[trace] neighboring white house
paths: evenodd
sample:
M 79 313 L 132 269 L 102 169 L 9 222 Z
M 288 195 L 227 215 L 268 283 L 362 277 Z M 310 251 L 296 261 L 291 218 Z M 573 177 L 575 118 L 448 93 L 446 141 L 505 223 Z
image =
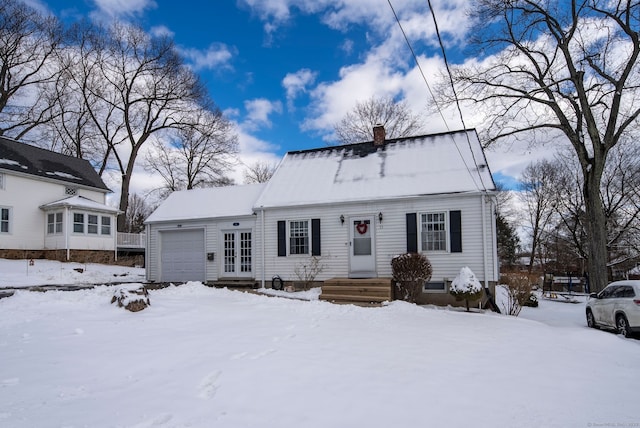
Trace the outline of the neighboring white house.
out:
M 64 155 L 5 138 L 0 136 L 0 258 L 52 258 L 64 260 L 108 260 L 115 258 L 116 246 L 116 217 L 119 211 L 105 204 L 109 190 L 88 161 Z
M 316 258 L 321 269 L 314 279 L 321 282 L 331 278 L 391 278 L 391 259 L 396 255 L 408 252 L 421 252 L 429 258 L 433 267 L 433 277 L 424 287 L 424 301 L 449 302 L 448 286 L 463 266 L 468 266 L 485 285 L 495 284 L 498 279 L 495 220 L 495 186 L 476 132 L 472 130 L 389 140 L 385 140 L 383 127 L 378 127 L 374 142 L 288 152 L 267 184 L 184 191 L 172 194 L 147 220 L 147 280 L 152 281 L 200 280 L 214 283 L 236 278 L 255 281 L 267 287 L 276 274 L 286 281 L 297 281 L 300 273 Z

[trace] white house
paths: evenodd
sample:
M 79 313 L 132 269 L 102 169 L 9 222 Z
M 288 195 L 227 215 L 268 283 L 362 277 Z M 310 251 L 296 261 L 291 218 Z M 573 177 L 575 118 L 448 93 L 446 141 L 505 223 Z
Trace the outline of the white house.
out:
M 106 261 L 114 258 L 116 249 L 116 217 L 119 211 L 105 204 L 109 190 L 88 161 L 60 154 L 6 138 L 0 136 L 0 258 L 51 258 L 63 260 L 92 261 Z
M 476 132 L 472 130 L 389 140 L 384 139 L 384 128 L 378 127 L 373 142 L 288 152 L 267 184 L 184 191 L 172 194 L 147 220 L 147 276 L 149 281 L 170 281 L 199 280 L 214 283 L 238 278 L 269 286 L 276 275 L 287 281 L 297 281 L 301 271 L 310 266 L 313 257 L 321 268 L 314 281 L 326 281 L 332 278 L 391 278 L 391 258 L 406 252 L 421 252 L 429 258 L 433 267 L 432 280 L 424 285 L 423 300 L 440 303 L 449 302 L 448 285 L 462 267 L 468 266 L 485 285 L 495 284 L 498 279 L 495 220 L 495 186 Z

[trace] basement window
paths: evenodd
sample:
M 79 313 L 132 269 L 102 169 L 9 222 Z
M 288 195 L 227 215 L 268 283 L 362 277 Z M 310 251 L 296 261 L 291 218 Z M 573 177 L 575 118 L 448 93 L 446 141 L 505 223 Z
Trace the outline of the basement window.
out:
M 423 289 L 424 292 L 431 293 L 442 293 L 446 292 L 446 285 L 444 281 L 431 281 L 429 282 L 425 282 Z

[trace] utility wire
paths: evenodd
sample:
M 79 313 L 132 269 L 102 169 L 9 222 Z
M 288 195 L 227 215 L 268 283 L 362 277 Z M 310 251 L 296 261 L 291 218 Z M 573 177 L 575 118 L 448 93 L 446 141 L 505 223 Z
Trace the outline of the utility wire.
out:
M 441 109 L 440 108 L 437 102 L 433 92 L 428 82 L 420 64 L 413 48 L 404 30 L 397 14 L 390 0 L 387 1 L 393 13 L 397 23 L 404 37 L 406 43 L 409 48 L 415 62 L 417 66 L 425 84 L 437 108 L 439 113 L 443 120 L 448 131 L 451 131 Z
M 424 82 L 445 125 L 447 131 L 451 132 L 447 121 L 426 78 L 418 59 L 395 10 L 390 0 L 387 1 L 394 15 L 396 21 L 404 37 L 406 43 L 409 48 L 415 62 L 419 70 Z M 480 190 L 474 175 L 468 165 L 455 139 L 451 135 L 451 138 L 466 169 L 476 188 Z M 478 168 L 466 128 L 463 120 L 462 122 L 463 126 L 471 154 L 479 176 L 482 187 L 486 192 L 486 189 Z M 431 11 L 434 22 L 436 25 L 436 31 L 440 45 L 444 56 L 444 48 L 439 33 L 435 16 L 429 0 L 428 4 Z M 447 64 L 447 71 L 449 72 L 449 77 L 452 83 L 451 73 Z M 458 109 L 462 118 L 462 113 L 458 104 Z M 458 103 L 458 99 L 454 92 L 457 105 Z M 445 65 L 447 63 L 445 54 Z
M 431 4 L 431 0 L 427 0 L 428 5 L 433 19 L 437 37 L 442 53 L 449 80 L 454 97 L 456 106 L 458 111 L 463 128 L 466 131 L 466 126 L 458 97 L 447 57 L 444 45 L 440 33 L 434 9 Z M 482 178 L 474 152 L 467 132 L 465 132 L 466 137 L 475 167 L 478 172 L 478 176 L 482 185 L 483 190 L 486 192 L 486 187 Z

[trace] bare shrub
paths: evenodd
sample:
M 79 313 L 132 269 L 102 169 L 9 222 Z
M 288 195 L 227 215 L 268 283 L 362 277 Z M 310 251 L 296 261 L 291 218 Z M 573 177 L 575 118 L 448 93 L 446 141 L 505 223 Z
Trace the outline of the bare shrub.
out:
M 417 253 L 407 253 L 394 257 L 391 261 L 395 294 L 395 298 L 413 303 L 415 303 L 422 290 L 423 284 L 430 280 L 433 270 L 431 264 L 425 255 Z
M 501 305 L 504 313 L 508 315 L 518 316 L 523 306 L 527 305 L 531 298 L 532 294 L 532 279 L 529 275 L 517 273 L 508 274 L 502 275 L 501 281 L 504 285 L 506 294 L 505 299 Z
M 321 257 L 312 256 L 309 260 L 298 264 L 295 266 L 294 271 L 295 274 L 298 279 L 298 283 L 301 284 L 302 288 L 305 290 L 309 289 L 315 281 L 316 276 L 321 273 L 324 268 L 324 264 L 321 264 Z

